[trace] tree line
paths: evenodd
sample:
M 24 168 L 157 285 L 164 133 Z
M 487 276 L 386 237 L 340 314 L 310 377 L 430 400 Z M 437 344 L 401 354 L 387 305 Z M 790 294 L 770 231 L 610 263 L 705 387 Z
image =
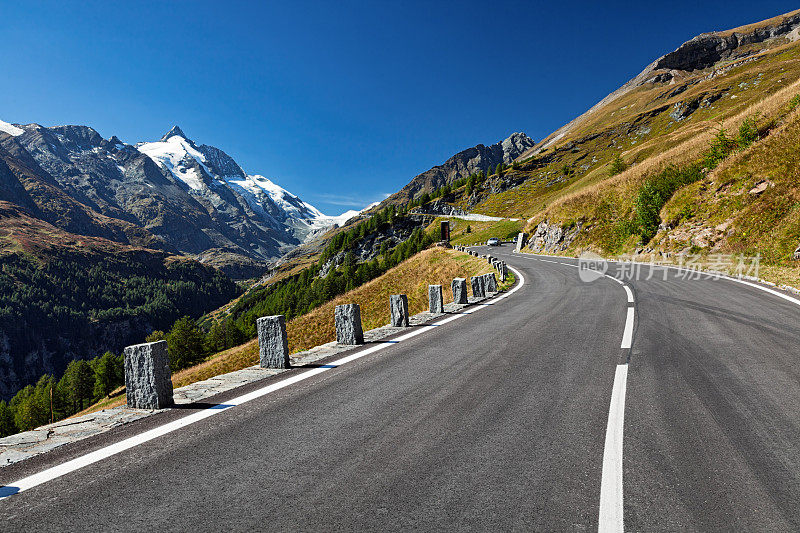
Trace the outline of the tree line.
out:
M 257 336 L 255 321 L 259 316 L 283 314 L 288 320 L 308 312 L 339 295 L 379 276 L 406 259 L 431 245 L 438 236 L 427 233 L 420 228 L 415 229 L 408 239 L 391 248 L 384 243 L 378 256 L 370 261 L 358 262 L 353 251 L 362 239 L 379 230 L 383 231 L 406 218 L 406 209 L 389 206 L 347 231 L 339 233 L 331 240 L 317 263 L 288 278 L 250 292 L 241 298 L 224 319 L 202 323 L 189 316 L 181 316 L 168 328 L 153 330 L 146 338 L 146 342 L 167 341 L 171 370 L 175 372 L 201 362 L 210 355 L 241 344 Z M 107 352 L 101 356 L 88 360 L 77 360 L 70 362 L 60 379 L 51 374 L 44 374 L 35 385 L 28 385 L 7 402 L 0 402 L 0 437 L 27 430 L 70 416 L 103 399 L 124 383 L 123 356 Z M 342 264 L 329 270 L 324 277 L 320 276 L 323 265 L 338 252 L 346 252 Z
M 123 357 L 109 352 L 90 360 L 71 360 L 60 380 L 49 374 L 43 375 L 35 385 L 28 385 L 21 390 L 8 402 L 0 401 L 0 438 L 22 431 L 26 431 L 51 422 L 57 421 L 77 413 L 97 401 L 107 396 L 124 382 Z

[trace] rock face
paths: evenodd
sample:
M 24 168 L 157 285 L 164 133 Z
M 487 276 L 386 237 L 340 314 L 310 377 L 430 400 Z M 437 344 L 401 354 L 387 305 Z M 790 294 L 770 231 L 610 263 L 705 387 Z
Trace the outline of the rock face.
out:
M 409 327 L 409 316 L 407 295 L 401 294 L 399 295 L 390 295 L 390 309 L 391 325 L 397 327 Z
M 348 345 L 359 345 L 364 343 L 364 339 L 360 313 L 360 308 L 358 304 L 346 304 L 336 306 L 335 311 L 335 322 L 337 337 L 337 343 Z
M 443 295 L 442 285 L 429 285 L 429 312 L 432 313 L 439 314 L 444 312 Z
M 549 223 L 546 221 L 538 224 L 530 240 L 529 247 L 535 252 L 541 252 L 550 253 L 563 251 L 568 248 L 578 235 L 581 229 L 581 222 L 569 228 L 564 228 L 558 225 Z
M 738 48 L 788 34 L 800 25 L 800 14 L 787 16 L 770 24 L 756 28 L 750 31 L 736 31 L 721 33 L 710 33 L 702 34 L 681 45 L 678 49 L 658 59 L 653 66 L 654 71 L 665 69 L 670 70 L 689 71 L 700 70 L 714 66 L 717 62 L 738 57 L 747 56 L 747 52 L 739 52 Z
M 143 409 L 161 409 L 173 404 L 173 392 L 166 340 L 157 342 L 141 344 L 127 347 L 124 351 L 124 360 L 127 403 L 129 407 Z
M 467 286 L 466 279 L 462 278 L 454 278 L 451 284 L 451 286 L 453 297 L 453 302 L 457 304 L 464 304 L 468 303 Z
M 288 368 L 290 365 L 287 334 L 286 332 L 285 319 L 284 315 L 277 315 L 258 318 L 256 322 L 258 335 L 260 358 L 260 366 L 264 368 Z
M 437 199 L 429 203 L 424 206 L 424 212 L 427 214 L 436 215 L 459 216 L 468 215 L 467 211 L 449 204 L 439 199 Z
M 646 67 L 643 71 L 616 90 L 605 97 L 586 112 L 552 133 L 537 146 L 524 152 L 521 157 L 528 157 L 541 148 L 549 147 L 576 129 L 598 110 L 624 95 L 646 84 L 662 84 L 666 86 L 681 80 L 688 73 L 695 73 L 705 70 L 728 68 L 736 62 L 743 61 L 762 50 L 774 46 L 778 46 L 786 42 L 778 39 L 772 45 L 770 39 L 783 38 L 793 41 L 797 39 L 797 30 L 800 25 L 800 13 L 795 11 L 761 22 L 723 32 L 715 32 L 702 34 L 686 42 L 675 50 L 664 55 Z
M 473 296 L 477 298 L 483 298 L 486 296 L 485 287 L 485 278 L 482 276 L 475 276 L 471 278 L 471 284 Z
M 524 152 L 535 145 L 535 142 L 524 133 L 514 133 L 506 139 L 488 147 L 481 144 L 458 153 L 447 160 L 444 164 L 436 166 L 412 179 L 405 187 L 385 200 L 384 203 L 403 204 L 427 191 L 430 192 L 463 177 L 467 177 L 472 174 L 481 171 L 492 173 L 499 163 L 510 164 Z

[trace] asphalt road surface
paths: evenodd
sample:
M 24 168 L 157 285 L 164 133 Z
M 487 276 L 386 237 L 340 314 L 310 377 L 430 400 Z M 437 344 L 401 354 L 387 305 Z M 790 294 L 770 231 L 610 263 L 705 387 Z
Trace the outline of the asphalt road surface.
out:
M 524 283 L 515 293 L 484 308 L 331 369 L 321 369 L 299 381 L 0 500 L 1 531 L 182 530 L 455 530 L 616 531 L 696 530 L 707 531 L 800 530 L 800 305 L 748 285 L 722 279 L 686 279 L 680 271 L 659 269 L 628 280 L 626 268 L 612 263 L 607 275 L 588 283 L 581 280 L 576 260 L 512 254 L 510 244 L 489 251 L 523 273 Z M 0 484 L 10 487 L 18 480 L 204 410 L 175 409 L 1 470 Z M 213 400 L 219 402 L 310 371 L 298 369 Z

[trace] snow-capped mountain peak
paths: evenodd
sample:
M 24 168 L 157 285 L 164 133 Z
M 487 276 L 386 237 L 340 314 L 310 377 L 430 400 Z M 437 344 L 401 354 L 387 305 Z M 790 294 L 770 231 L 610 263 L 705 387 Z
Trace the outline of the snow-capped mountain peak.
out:
M 229 201 L 231 197 L 219 188 L 227 189 L 233 193 L 233 197 L 243 200 L 256 216 L 269 226 L 287 231 L 300 241 L 304 241 L 325 228 L 337 224 L 341 225 L 359 212 L 351 211 L 338 216 L 327 216 L 314 207 L 262 175 L 246 173 L 227 153 L 215 147 L 194 142 L 176 125 L 158 141 L 140 143 L 135 146 L 190 189 L 193 194 L 207 198 L 216 203 Z
M 170 137 L 177 136 L 181 137 L 188 140 L 188 138 L 179 126 L 175 124 L 163 137 L 162 135 L 161 141 L 167 141 Z
M 156 163 L 170 171 L 175 177 L 195 191 L 202 191 L 205 185 L 201 169 L 209 176 L 214 175 L 205 164 L 205 156 L 196 148 L 192 142 L 186 139 L 184 135 L 172 134 L 167 133 L 161 141 L 140 143 L 136 146 L 138 150 L 153 159 Z M 177 126 L 169 132 L 180 131 Z

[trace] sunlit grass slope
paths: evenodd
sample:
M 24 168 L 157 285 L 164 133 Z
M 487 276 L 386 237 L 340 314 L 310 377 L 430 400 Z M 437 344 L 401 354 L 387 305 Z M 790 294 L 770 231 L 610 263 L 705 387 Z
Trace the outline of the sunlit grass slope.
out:
M 335 340 L 334 309 L 336 305 L 347 303 L 359 303 L 364 331 L 385 325 L 389 322 L 388 297 L 393 294 L 407 294 L 410 314 L 415 314 L 428 309 L 428 284 L 442 284 L 445 303 L 452 302 L 450 283 L 455 276 L 463 278 L 494 271 L 485 260 L 450 249 L 432 248 L 419 253 L 377 278 L 344 294 L 304 315 L 291 320 L 287 326 L 290 353 L 296 353 Z M 212 356 L 202 363 L 180 371 L 173 375 L 173 386 L 177 388 L 221 374 L 249 367 L 258 363 L 258 344 L 256 339 Z M 112 398 L 104 400 L 79 414 L 125 404 L 124 393 Z

